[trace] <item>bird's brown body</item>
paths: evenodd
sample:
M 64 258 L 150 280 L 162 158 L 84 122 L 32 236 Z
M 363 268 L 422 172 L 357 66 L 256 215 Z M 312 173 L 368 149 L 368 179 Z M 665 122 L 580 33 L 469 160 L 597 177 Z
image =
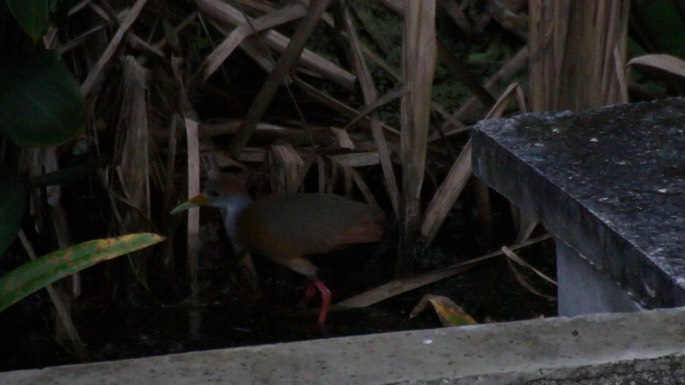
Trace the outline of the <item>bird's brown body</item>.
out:
M 315 294 L 314 287 L 318 289 L 322 297 L 322 303 L 319 315 L 319 325 L 324 324 L 331 301 L 330 291 L 317 276 L 317 269 L 305 256 L 313 254 L 324 254 L 333 250 L 356 244 L 376 242 L 382 238 L 386 219 L 384 212 L 377 207 L 332 194 L 279 193 L 270 195 L 253 202 L 247 195 L 243 186 L 236 187 L 235 179 L 222 178 L 209 184 L 203 193 L 178 206 L 173 212 L 177 212 L 195 205 L 207 205 L 226 209 L 225 225 L 228 235 L 238 246 L 257 253 L 273 261 L 308 277 L 310 281 L 306 295 L 307 301 Z
M 236 241 L 248 250 L 255 251 L 273 261 L 311 278 L 316 277 L 317 268 L 303 256 L 314 254 L 324 254 L 333 250 L 356 244 L 376 242 L 382 238 L 386 215 L 379 208 L 331 194 L 311 194 L 283 193 L 268 196 L 255 202 L 246 208 L 238 218 L 236 233 Z

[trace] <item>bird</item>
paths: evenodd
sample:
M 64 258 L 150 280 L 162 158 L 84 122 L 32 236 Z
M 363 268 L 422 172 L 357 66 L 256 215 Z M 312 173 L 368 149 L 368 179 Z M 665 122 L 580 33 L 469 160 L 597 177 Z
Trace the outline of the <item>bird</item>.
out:
M 315 296 L 317 289 L 321 296 L 321 303 L 318 315 L 318 326 L 324 326 L 331 303 L 331 292 L 317 274 L 319 269 L 306 257 L 315 254 L 324 254 L 353 245 L 379 242 L 385 233 L 386 213 L 379 207 L 333 194 L 286 192 L 274 193 L 255 200 L 249 196 L 244 179 L 230 175 L 222 175 L 208 182 L 201 193 L 182 203 L 172 210 L 172 214 L 197 206 L 206 206 L 224 209 L 226 213 L 224 225 L 231 242 L 237 247 L 260 255 L 308 278 L 304 297 L 299 305 L 304 306 Z

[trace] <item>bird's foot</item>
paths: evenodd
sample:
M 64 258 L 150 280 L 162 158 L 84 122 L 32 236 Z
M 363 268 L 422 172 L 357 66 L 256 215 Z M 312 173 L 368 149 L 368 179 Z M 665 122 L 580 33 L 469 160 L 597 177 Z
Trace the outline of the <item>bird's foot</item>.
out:
M 304 296 L 297 305 L 297 307 L 304 308 L 310 303 L 316 293 L 316 289 L 315 285 L 311 280 L 307 280 Z
M 313 279 L 313 283 L 318 289 L 321 294 L 322 299 L 321 303 L 321 307 L 319 312 L 318 323 L 319 328 L 323 326 L 326 320 L 327 315 L 329 311 L 331 302 L 331 293 L 327 286 L 318 278 L 314 280 Z

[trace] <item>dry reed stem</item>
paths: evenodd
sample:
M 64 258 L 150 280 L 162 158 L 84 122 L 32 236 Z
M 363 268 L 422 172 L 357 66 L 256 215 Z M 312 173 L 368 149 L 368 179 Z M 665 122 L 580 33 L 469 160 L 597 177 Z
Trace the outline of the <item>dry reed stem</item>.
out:
M 244 39 L 240 47 L 244 53 L 245 53 L 259 66 L 268 73 L 272 71 L 275 63 L 273 59 L 258 38 L 254 36 L 251 36 Z M 230 29 L 214 19 L 210 19 L 209 22 L 214 28 L 225 35 L 230 35 Z M 285 80 L 286 84 L 290 84 L 292 81 L 289 76 Z
M 479 99 L 488 101 L 486 105 L 491 104 L 495 101 L 488 93 L 497 91 L 501 84 L 510 80 L 515 74 L 523 69 L 527 60 L 527 52 L 525 47 L 520 51 L 504 66 L 482 87 L 471 80 L 469 72 L 465 67 L 455 63 L 448 54 L 448 50 L 442 50 L 438 39 L 438 50 L 442 62 L 450 68 L 455 75 L 476 95 L 460 107 L 457 112 L 451 115 L 447 114 L 439 104 L 433 102 L 432 107 L 434 111 L 443 116 L 446 120 L 440 128 L 428 138 L 430 142 L 441 138 L 440 131 L 444 132 L 444 137 L 471 130 L 460 122 L 479 105 Z M 368 48 L 364 47 L 364 53 L 389 74 L 395 78 L 400 80 L 400 75 L 380 57 Z M 460 7 L 454 7 L 452 1 L 446 0 L 437 2 L 442 7 L 454 18 L 456 23 L 461 26 L 462 22 L 456 20 L 462 17 L 456 13 L 461 13 Z M 405 0 L 382 0 L 381 3 L 387 8 L 401 16 Z M 469 26 L 467 35 L 473 32 L 474 28 Z M 458 128 L 448 131 L 450 125 Z
M 471 142 L 469 141 L 462 151 L 428 205 L 425 212 L 421 228 L 422 243 L 426 248 L 430 244 L 459 196 L 465 187 L 467 182 L 471 175 Z M 495 103 L 484 119 L 498 118 L 502 115 L 510 98 L 514 95 L 519 102 L 523 103 L 521 91 L 519 85 L 515 83 L 510 85 Z M 488 190 L 478 189 L 476 199 L 479 203 L 479 218 L 488 227 L 487 223 L 492 223 L 491 214 L 489 208 Z M 486 238 L 490 238 L 488 235 L 486 230 Z M 525 104 L 521 108 L 526 109 Z
M 240 120 L 228 119 L 220 122 L 204 123 L 200 123 L 199 128 L 199 132 L 200 138 L 205 139 L 220 135 L 235 134 L 239 129 L 241 122 Z M 259 122 L 256 127 L 255 131 L 279 137 L 286 137 L 297 136 L 301 134 L 302 130 L 287 127 L 275 124 Z
M 487 107 L 491 106 L 495 102 L 495 98 L 476 80 L 474 75 L 461 59 L 451 54 L 448 48 L 438 39 L 437 44 L 438 54 L 441 61 L 456 77 L 456 78 L 472 92 L 481 103 Z
M 398 14 L 403 14 L 403 13 L 405 9 L 405 0 L 380 0 L 380 3 L 387 8 L 394 12 Z
M 518 264 L 530 270 L 544 280 L 552 284 L 553 285 L 558 286 L 558 282 L 551 278 L 536 268 L 528 263 L 506 246 L 503 246 L 501 249 L 506 256 Z
M 494 92 L 517 73 L 523 70 L 528 60 L 528 49 L 525 47 L 519 51 L 485 83 L 483 87 L 490 92 Z M 458 121 L 462 120 L 474 111 L 478 107 L 482 105 L 478 99 L 474 96 L 461 106 L 452 116 L 454 120 Z M 449 120 L 443 123 L 442 128 L 447 136 L 453 135 L 470 130 L 470 128 L 465 128 L 459 125 L 455 128 L 449 129 L 456 124 Z M 436 133 L 430 136 L 429 141 L 433 141 L 440 138 Z
M 365 106 L 359 114 L 346 124 L 344 128 L 348 128 L 355 124 L 372 111 L 375 110 L 401 96 L 408 91 L 408 87 L 404 83 L 401 74 L 386 61 L 373 51 L 357 39 L 357 43 L 365 56 L 382 69 L 389 75 L 399 82 L 403 84 L 384 94 L 378 98 L 375 102 L 370 105 Z M 451 120 L 452 124 L 461 127 L 465 127 L 461 122 L 451 117 L 441 105 L 432 101 L 431 106 L 432 110 L 447 120 Z M 403 3 L 400 1 L 391 1 L 383 4 L 388 8 L 402 17 L 402 11 Z M 335 27 L 332 17 L 324 13 L 323 20 L 332 27 Z M 382 121 L 381 124 L 386 131 L 399 135 L 395 130 L 385 125 Z M 340 32 L 343 36 L 347 37 L 347 32 Z
M 351 167 L 343 165 L 343 166 L 348 172 L 348 173 L 352 178 L 357 187 L 364 197 L 367 202 L 372 205 L 378 206 L 378 204 L 365 181 L 357 171 Z
M 403 279 L 397 279 L 342 301 L 336 304 L 333 309 L 357 308 L 370 306 L 387 299 L 407 292 L 454 276 L 462 273 L 482 263 L 504 254 L 503 250 L 499 250 L 467 261 L 443 268 L 417 276 Z M 552 238 L 552 234 L 547 234 L 522 243 L 513 245 L 508 249 L 515 250 Z
M 114 151 L 120 158 L 118 170 L 120 192 L 126 199 L 121 201 L 125 206 L 118 205 L 117 209 L 121 211 L 121 232 L 126 233 L 132 231 L 149 231 L 152 225 L 150 186 L 152 160 L 150 156 L 153 147 L 149 141 L 149 115 L 148 84 L 150 73 L 133 56 L 126 56 L 122 59 L 124 94 L 122 100 L 122 119 L 116 130 L 117 138 Z M 126 257 L 134 275 L 146 288 L 149 281 L 148 269 L 149 261 L 149 251 L 138 251 L 136 258 Z M 111 189 L 116 191 L 114 184 Z
M 119 46 L 125 34 L 136 20 L 148 0 L 138 0 L 129 11 L 117 30 L 107 47 L 91 70 L 81 86 L 81 92 L 84 96 L 88 96 L 92 92 L 93 88 L 102 76 L 102 72 L 107 64 L 108 64 Z
M 332 109 L 341 115 L 349 119 L 354 119 L 362 114 L 353 108 L 333 97 L 324 93 L 303 80 L 296 78 L 294 83 L 315 100 Z M 396 129 L 382 122 L 381 125 L 386 132 L 389 132 L 399 136 L 400 132 Z M 357 122 L 366 127 L 370 127 L 369 118 L 365 117 Z
M 627 66 L 635 66 L 653 71 L 664 72 L 684 78 L 685 78 L 685 61 L 673 56 L 665 54 L 649 54 L 632 58 L 627 64 Z
M 121 146 L 114 152 L 121 155 L 121 172 L 124 178 L 123 185 L 127 197 L 140 213 L 144 214 L 144 219 L 133 215 L 128 209 L 123 215 L 125 228 L 143 231 L 149 230 L 150 216 L 150 172 L 147 92 L 149 76 L 149 71 L 141 66 L 132 56 L 127 56 L 123 59 L 124 69 L 124 96 L 123 115 L 126 119 L 117 131 L 124 136 L 120 142 Z
M 197 18 L 197 12 L 193 12 L 184 19 L 175 27 L 173 29 L 169 28 L 165 28 L 165 36 L 151 46 L 159 50 L 163 49 L 168 46 L 176 53 L 181 50 L 180 46 L 181 46 L 179 35 L 186 27 L 191 26 L 193 21 Z
M 607 1 L 581 0 L 577 1 L 563 0 L 557 1 L 535 0 L 530 2 L 530 29 L 529 50 L 535 54 L 531 63 L 530 75 L 531 89 L 531 103 L 533 111 L 564 110 L 580 111 L 599 107 L 610 104 L 627 102 L 627 90 L 623 65 L 625 62 L 629 6 L 631 1 L 625 0 Z
M 438 4 L 452 19 L 455 23 L 463 32 L 466 36 L 470 36 L 473 32 L 471 24 L 457 2 L 452 0 L 438 0 Z
M 521 212 L 521 210 L 514 210 L 515 205 L 511 204 L 512 213 L 516 213 L 517 217 L 515 224 L 515 228 L 517 231 L 517 235 L 514 242 L 522 242 L 528 239 L 532 234 L 534 230 L 537 226 L 538 222 L 537 218 L 533 217 L 528 213 Z
M 366 104 L 363 109 L 359 111 L 358 115 L 349 121 L 342 129 L 348 129 L 359 122 L 366 117 L 385 105 L 403 96 L 409 92 L 409 88 L 405 85 L 401 85 L 387 92 L 381 96 L 376 98 L 373 102 Z
M 357 79 L 351 74 L 318 55 L 309 50 L 305 49 L 302 54 L 298 59 L 302 66 L 315 72 L 333 81 L 347 89 L 352 89 Z M 224 28 L 230 26 L 234 27 L 246 23 L 246 19 L 242 12 L 226 3 L 216 0 L 194 0 L 202 12 L 217 20 Z M 284 53 L 286 48 L 290 43 L 290 39 L 272 29 L 262 34 L 262 38 L 271 48 Z M 264 56 L 264 49 L 258 41 L 252 41 L 253 36 L 245 40 L 241 46 L 253 58 Z M 266 62 L 271 62 L 271 58 L 266 58 Z
M 355 150 L 355 145 L 348 133 L 345 129 L 334 127 L 330 127 L 330 129 L 333 134 L 340 149 L 351 150 Z
M 254 34 L 268 30 L 277 26 L 297 19 L 303 17 L 306 13 L 306 8 L 300 4 L 295 4 L 284 8 L 248 22 L 247 21 L 236 28 L 206 57 L 204 63 L 203 80 L 207 80 L 243 41 L 247 37 Z
M 257 124 L 261 119 L 277 90 L 282 83 L 285 77 L 300 56 L 304 48 L 306 41 L 318 23 L 321 16 L 332 0 L 320 0 L 313 3 L 308 10 L 306 15 L 299 24 L 288 46 L 265 81 L 263 85 L 243 120 L 238 132 L 230 144 L 230 151 L 232 155 L 238 157 L 255 129 Z
M 73 244 L 71 233 L 71 229 L 63 205 L 61 204 L 62 188 L 58 185 L 50 185 L 45 187 L 46 193 L 46 201 L 50 210 L 53 227 L 60 249 L 63 249 Z M 43 154 L 42 164 L 44 172 L 46 174 L 59 171 L 59 162 L 55 146 L 39 150 Z M 75 299 L 81 294 L 81 286 L 80 273 L 75 273 L 71 275 L 72 281 L 72 294 Z
M 198 276 L 199 260 L 198 256 L 201 246 L 199 227 L 200 212 L 199 208 L 188 209 L 187 220 L 187 265 L 191 290 L 191 294 L 194 298 L 199 292 Z M 184 116 L 184 124 L 186 132 L 187 156 L 188 178 L 188 196 L 191 197 L 200 193 L 200 159 L 199 152 L 198 123 L 190 116 Z
M 57 185 L 46 186 L 46 200 L 49 208 L 52 225 L 60 249 L 67 248 L 73 244 L 69 223 L 63 206 L 61 203 L 61 187 Z M 64 293 L 60 298 L 58 291 L 49 289 L 51 298 L 54 294 L 56 299 L 62 300 L 61 304 L 55 304 L 56 307 L 60 305 L 64 306 L 64 310 L 70 318 L 71 312 L 70 301 L 74 298 L 78 298 L 81 293 L 81 276 L 79 272 L 69 275 L 71 286 L 71 294 Z M 64 319 L 60 310 L 58 310 L 59 317 L 55 321 L 55 338 L 60 342 L 69 339 L 77 346 L 81 342 L 75 329 L 69 330 L 75 326 L 71 323 L 71 319 Z M 55 146 L 39 150 L 42 154 L 42 167 L 45 173 L 57 172 L 59 168 L 59 164 Z
M 197 115 L 193 108 L 187 93 L 180 68 L 182 63 L 180 58 L 173 58 L 171 62 L 173 77 L 179 89 L 179 96 L 180 112 L 186 135 L 187 169 L 188 175 L 187 196 L 192 197 L 200 194 L 200 141 L 198 131 L 199 125 Z M 192 208 L 187 211 L 187 258 L 186 262 L 191 296 L 191 301 L 197 301 L 199 292 L 198 274 L 199 262 L 199 253 L 201 245 L 199 229 L 200 225 L 200 208 Z
M 465 187 L 471 175 L 471 162 L 472 152 L 471 141 L 469 140 L 452 166 L 444 180 L 436 192 L 426 208 L 421 227 L 422 244 L 426 247 L 431 243 L 457 199 Z
M 405 4 L 405 21 L 402 59 L 405 79 L 410 91 L 402 98 L 401 109 L 401 122 L 402 128 L 400 157 L 402 162 L 403 182 L 401 201 L 400 253 L 397 263 L 397 269 L 400 274 L 411 272 L 411 261 L 415 259 L 419 251 L 418 242 L 420 234 L 421 218 L 420 196 L 424 177 L 428 134 L 430 121 L 431 90 L 437 55 L 435 28 L 435 0 L 407 0 Z
M 354 63 L 364 99 L 365 105 L 368 106 L 378 101 L 378 93 L 376 89 L 369 69 L 366 63 L 359 43 L 359 39 L 349 10 L 344 4 L 343 15 L 345 24 L 345 28 L 352 50 Z M 386 142 L 383 131 L 380 125 L 380 120 L 376 112 L 370 112 L 370 121 L 372 132 L 379 154 L 384 177 L 386 190 L 391 202 L 394 214 L 399 216 L 399 192 L 396 178 L 390 156 L 390 151 Z
M 367 152 L 360 152 L 343 154 L 330 156 L 331 159 L 343 165 L 353 167 L 362 167 L 378 165 L 380 162 L 380 154 L 376 151 L 371 151 Z
M 365 57 L 369 58 L 373 63 L 383 69 L 389 75 L 402 84 L 379 97 L 375 103 L 364 108 L 361 113 L 344 127 L 350 126 L 358 121 L 358 119 L 372 111 L 402 96 L 408 91 L 408 87 L 404 82 L 400 74 L 388 63 L 366 46 L 359 42 Z M 464 124 L 455 117 L 448 113 L 441 105 L 432 100 L 431 105 L 432 110 L 443 117 L 444 119 L 449 120 L 452 125 L 463 128 Z M 387 132 L 388 128 L 381 122 Z
M 270 146 L 269 153 L 269 165 L 271 180 L 271 186 L 274 191 L 281 191 L 294 192 L 299 189 L 303 180 L 305 172 L 305 162 L 290 144 L 278 144 Z
M 556 296 L 547 295 L 539 291 L 531 284 L 527 280 L 524 275 L 519 272 L 517 268 L 513 265 L 512 261 L 532 271 L 544 279 L 555 285 L 557 284 L 556 282 L 526 262 L 511 250 L 504 245 L 501 250 L 507 258 L 508 265 L 518 283 L 528 291 L 533 294 L 550 300 L 556 300 Z
M 172 116 L 169 125 L 169 136 L 167 146 L 167 153 L 166 166 L 164 172 L 164 180 L 162 184 L 163 201 L 162 210 L 163 213 L 169 213 L 172 208 L 172 198 L 174 195 L 174 180 L 176 160 L 178 142 L 177 141 L 177 127 L 179 123 L 177 116 Z M 174 271 L 175 263 L 173 241 L 162 243 L 162 265 L 167 273 Z M 162 234 L 172 234 L 171 221 L 165 220 L 160 227 Z
M 329 191 L 329 182 L 325 175 L 327 175 L 326 168 L 326 163 L 324 158 L 319 155 L 315 155 L 315 159 L 317 167 L 317 175 L 318 187 L 317 191 L 320 193 L 325 193 Z

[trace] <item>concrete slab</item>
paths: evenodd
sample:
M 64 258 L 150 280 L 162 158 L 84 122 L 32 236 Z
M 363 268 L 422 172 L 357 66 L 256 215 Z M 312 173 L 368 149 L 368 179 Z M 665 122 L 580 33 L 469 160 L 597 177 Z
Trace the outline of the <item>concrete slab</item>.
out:
M 509 119 L 482 121 L 473 136 L 474 174 L 528 213 L 538 218 L 553 233 L 589 260 L 591 264 L 616 282 L 641 304 L 649 308 L 685 306 L 685 214 L 685 98 L 673 98 L 654 102 L 611 106 L 599 110 L 575 114 L 568 113 L 526 114 Z
M 104 384 L 108 385 L 155 384 L 195 385 L 204 384 L 439 384 L 599 384 L 598 380 L 643 377 L 668 379 L 683 378 L 685 365 L 685 309 L 673 309 L 619 314 L 597 314 L 572 318 L 541 319 L 517 322 L 381 334 L 170 355 L 137 359 L 0 373 L 0 384 L 9 385 L 67 384 L 72 385 Z
M 641 306 L 637 303 L 616 283 L 589 264 L 586 259 L 581 256 L 562 240 L 557 240 L 556 247 L 557 278 L 558 286 L 558 316 L 573 316 L 577 315 L 607 312 L 633 312 L 643 310 Z M 574 288 L 565 290 L 562 288 Z

